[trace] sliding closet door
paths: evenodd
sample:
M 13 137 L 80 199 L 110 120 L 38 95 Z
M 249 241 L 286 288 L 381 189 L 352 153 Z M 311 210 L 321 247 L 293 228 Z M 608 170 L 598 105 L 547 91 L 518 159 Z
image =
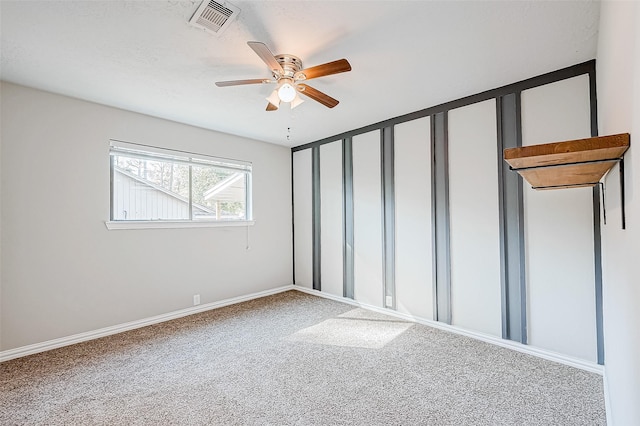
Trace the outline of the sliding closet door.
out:
M 427 319 L 433 319 L 433 287 L 431 195 L 431 181 L 430 116 L 396 125 L 394 130 L 395 233 L 395 274 L 396 306 L 398 311 Z
M 375 131 L 353 137 L 353 159 L 354 235 L 354 299 L 360 302 L 379 307 L 383 307 L 383 281 L 382 212 L 380 131 Z
M 293 153 L 293 183 L 294 221 L 295 225 L 294 234 L 294 238 L 295 284 L 303 287 L 312 288 L 313 281 L 312 250 L 312 149 L 308 149 L 299 151 Z
M 496 101 L 492 99 L 449 111 L 448 120 L 450 239 L 452 324 L 467 329 L 478 331 L 500 337 L 502 332 L 501 313 L 500 238 L 497 150 Z
M 597 357 L 596 338 L 593 213 L 591 188 L 583 188 L 541 191 L 535 191 L 525 182 L 524 194 L 526 259 L 527 269 L 529 344 L 595 362 Z M 587 74 L 522 92 L 522 123 L 523 145 L 530 145 L 590 137 L 589 81 Z
M 343 296 L 343 232 L 342 181 L 343 177 L 342 166 L 342 141 L 337 141 L 320 146 L 320 155 L 321 227 L 321 291 L 338 296 Z

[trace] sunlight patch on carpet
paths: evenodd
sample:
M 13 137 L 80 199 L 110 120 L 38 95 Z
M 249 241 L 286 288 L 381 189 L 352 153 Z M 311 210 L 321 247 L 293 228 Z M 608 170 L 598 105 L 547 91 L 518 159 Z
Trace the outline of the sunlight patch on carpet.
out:
M 286 340 L 319 344 L 348 347 L 356 347 L 374 349 L 381 349 L 413 325 L 413 323 L 395 319 L 387 316 L 358 308 L 310 327 L 300 330 L 286 338 Z

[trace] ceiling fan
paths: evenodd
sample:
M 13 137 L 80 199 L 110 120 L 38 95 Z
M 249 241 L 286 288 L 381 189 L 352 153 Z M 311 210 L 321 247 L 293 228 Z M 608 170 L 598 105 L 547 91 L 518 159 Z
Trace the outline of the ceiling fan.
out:
M 340 101 L 302 82 L 307 80 L 344 72 L 351 71 L 351 66 L 345 58 L 308 68 L 303 69 L 301 59 L 293 55 L 287 54 L 274 55 L 264 43 L 249 40 L 248 44 L 255 52 L 269 67 L 272 73 L 272 79 L 251 79 L 215 82 L 216 86 L 221 87 L 252 84 L 277 84 L 278 86 L 267 99 L 268 101 L 266 111 L 274 111 L 278 109 L 281 102 L 290 102 L 292 110 L 304 101 L 298 94 L 302 94 L 320 103 L 329 108 L 335 107 Z

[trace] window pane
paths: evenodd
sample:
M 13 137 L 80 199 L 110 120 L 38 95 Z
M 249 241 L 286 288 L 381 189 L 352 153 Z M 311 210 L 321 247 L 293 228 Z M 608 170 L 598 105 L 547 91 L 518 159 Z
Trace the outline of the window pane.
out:
M 206 166 L 192 166 L 193 216 L 193 220 L 244 220 L 246 216 L 246 173 Z
M 202 155 L 115 141 L 111 141 L 110 153 L 112 160 L 112 221 L 146 221 L 165 220 L 169 221 L 210 220 L 225 220 L 229 221 L 250 219 L 247 211 L 251 188 L 251 163 Z
M 189 220 L 189 166 L 181 164 L 122 156 L 113 156 L 114 165 L 113 170 L 114 177 L 113 190 L 113 220 Z

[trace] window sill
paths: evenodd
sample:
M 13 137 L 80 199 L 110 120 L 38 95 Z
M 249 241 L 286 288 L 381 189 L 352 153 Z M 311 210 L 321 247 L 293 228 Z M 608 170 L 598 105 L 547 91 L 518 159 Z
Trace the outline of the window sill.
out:
M 205 228 L 228 227 L 242 227 L 253 226 L 255 222 L 252 220 L 246 221 L 166 221 L 105 221 L 105 224 L 108 230 L 135 229 L 166 229 L 189 228 Z

